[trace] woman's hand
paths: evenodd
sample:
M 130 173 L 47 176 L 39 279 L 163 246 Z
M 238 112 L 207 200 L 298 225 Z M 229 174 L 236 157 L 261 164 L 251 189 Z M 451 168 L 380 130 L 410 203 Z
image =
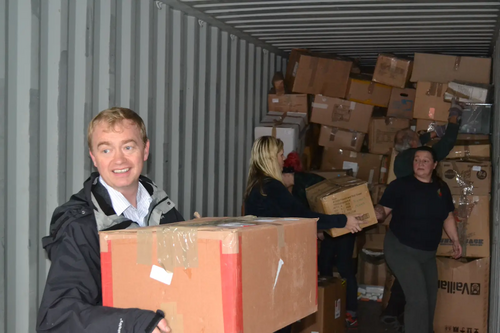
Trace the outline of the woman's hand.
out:
M 358 218 L 361 216 L 347 216 L 347 222 L 345 226 L 345 228 L 349 230 L 353 234 L 362 230 L 363 229 L 359 226 L 365 222 L 361 221 Z
M 455 259 L 459 259 L 462 255 L 462 249 L 461 245 L 459 241 L 454 241 L 452 245 L 453 251 L 453 255 L 451 256 Z

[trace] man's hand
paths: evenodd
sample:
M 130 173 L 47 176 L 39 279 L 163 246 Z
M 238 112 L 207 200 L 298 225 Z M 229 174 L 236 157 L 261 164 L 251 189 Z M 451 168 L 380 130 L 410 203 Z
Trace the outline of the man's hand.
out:
M 449 122 L 458 123 L 462 116 L 464 106 L 462 103 L 458 102 L 456 98 L 453 98 L 451 102 L 451 106 L 449 112 Z
M 154 329 L 153 333 L 170 333 L 171 331 L 170 327 L 168 325 L 167 321 L 164 319 L 163 319 L 158 323 L 157 328 Z
M 453 255 L 451 256 L 455 259 L 459 259 L 462 255 L 462 248 L 460 243 L 458 242 L 460 241 L 454 241 L 452 246 L 453 250 Z

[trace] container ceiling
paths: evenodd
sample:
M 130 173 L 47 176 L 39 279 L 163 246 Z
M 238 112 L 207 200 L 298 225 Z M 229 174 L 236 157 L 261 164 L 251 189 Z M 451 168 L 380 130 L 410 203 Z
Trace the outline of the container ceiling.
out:
M 389 52 L 404 56 L 411 56 L 416 52 L 424 52 L 462 55 L 491 56 L 498 29 L 500 1 L 405 1 L 356 0 L 322 1 L 294 0 L 209 1 L 203 0 L 180 0 L 185 4 L 247 35 L 287 52 L 294 48 L 305 48 L 312 51 L 339 54 L 359 59 L 362 65 L 373 66 L 378 53 Z

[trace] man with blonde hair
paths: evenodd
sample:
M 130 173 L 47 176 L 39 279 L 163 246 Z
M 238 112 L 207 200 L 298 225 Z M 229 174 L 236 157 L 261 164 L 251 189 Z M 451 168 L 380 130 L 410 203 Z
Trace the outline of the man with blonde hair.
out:
M 150 146 L 144 123 L 140 116 L 130 109 L 114 107 L 98 114 L 90 123 L 88 129 L 88 144 L 90 157 L 98 171 L 93 173 L 85 182 L 82 190 L 70 198 L 68 202 L 55 209 L 50 226 L 50 235 L 42 239 L 43 245 L 52 263 L 38 314 L 37 332 L 72 332 L 113 333 L 137 332 L 156 333 L 171 332 L 161 310 L 156 312 L 138 309 L 121 309 L 102 306 L 99 231 L 133 228 L 183 221 L 183 218 L 165 192 L 157 187 L 152 181 L 141 175 L 144 163 L 148 159 Z

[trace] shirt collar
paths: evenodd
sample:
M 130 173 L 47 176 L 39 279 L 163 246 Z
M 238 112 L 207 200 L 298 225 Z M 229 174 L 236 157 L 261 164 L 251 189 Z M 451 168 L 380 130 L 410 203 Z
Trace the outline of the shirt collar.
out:
M 99 180 L 102 185 L 106 188 L 110 197 L 112 205 L 117 216 L 122 215 L 125 210 L 132 206 L 130 202 L 124 197 L 124 195 L 107 184 L 101 176 L 99 176 Z M 139 182 L 138 190 L 136 199 L 138 208 L 142 204 L 147 202 L 149 207 L 149 202 L 143 200 L 146 198 L 150 198 L 150 195 L 143 185 Z

